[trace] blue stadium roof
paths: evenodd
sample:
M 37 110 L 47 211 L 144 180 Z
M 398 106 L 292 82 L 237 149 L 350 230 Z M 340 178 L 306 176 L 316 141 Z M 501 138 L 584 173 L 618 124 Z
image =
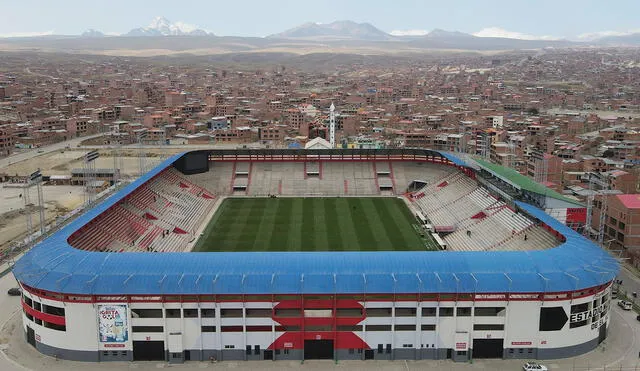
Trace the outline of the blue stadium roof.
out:
M 569 291 L 596 286 L 613 280 L 619 269 L 619 263 L 605 251 L 541 210 L 525 203 L 517 202 L 518 207 L 563 234 L 567 241 L 556 248 L 540 251 L 442 252 L 233 252 L 163 253 L 129 252 L 119 253 L 90 252 L 73 248 L 66 241 L 71 234 L 160 172 L 184 154 L 179 154 L 172 157 L 34 247 L 14 264 L 13 273 L 18 280 L 29 286 L 45 290 L 70 294 L 117 295 L 199 294 L 344 293 L 463 293 L 551 292 Z

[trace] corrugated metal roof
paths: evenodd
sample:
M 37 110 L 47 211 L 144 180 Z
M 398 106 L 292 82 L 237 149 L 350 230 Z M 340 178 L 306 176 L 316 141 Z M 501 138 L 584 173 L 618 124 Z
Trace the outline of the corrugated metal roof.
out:
M 513 184 L 525 190 L 546 196 L 580 206 L 585 206 L 577 200 L 566 197 L 559 193 L 523 175 L 512 169 L 495 164 L 479 159 L 473 159 L 486 170 L 508 180 Z
M 518 201 L 518 207 L 563 234 L 567 242 L 555 248 L 541 251 L 447 252 L 259 252 L 147 253 L 142 252 L 110 253 L 82 251 L 68 245 L 67 239 L 75 231 L 169 166 L 183 154 L 179 154 L 168 159 L 151 171 L 33 248 L 15 263 L 13 273 L 18 280 L 30 286 L 45 290 L 74 294 L 116 295 L 129 294 L 258 294 L 281 293 L 449 293 L 540 292 L 567 291 L 595 286 L 612 280 L 618 272 L 618 262 L 599 247 L 539 209 Z M 447 156 L 452 162 L 460 159 Z

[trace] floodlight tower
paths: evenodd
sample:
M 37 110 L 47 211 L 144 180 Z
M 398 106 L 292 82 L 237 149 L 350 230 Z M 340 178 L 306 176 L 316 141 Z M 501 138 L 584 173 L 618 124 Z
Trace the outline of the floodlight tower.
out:
M 33 226 L 31 210 L 32 205 L 30 199 L 30 188 L 32 184 L 30 177 L 25 180 L 25 184 L 23 187 L 23 194 L 24 206 L 26 218 L 26 222 L 27 238 L 30 243 L 32 234 Z
M 95 160 L 99 157 L 99 153 L 94 150 L 85 154 L 83 165 L 84 185 L 85 187 L 84 192 L 85 198 L 85 202 L 87 207 L 91 205 L 94 201 L 95 197 L 95 182 L 97 179 L 95 164 Z
M 330 138 L 329 143 L 330 141 L 331 148 L 335 148 L 335 107 L 333 103 L 333 101 L 330 107 Z

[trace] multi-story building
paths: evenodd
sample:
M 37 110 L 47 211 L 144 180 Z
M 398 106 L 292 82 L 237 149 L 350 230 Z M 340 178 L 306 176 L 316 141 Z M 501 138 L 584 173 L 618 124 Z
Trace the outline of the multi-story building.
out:
M 8 156 L 12 153 L 15 146 L 15 141 L 16 139 L 13 132 L 11 125 L 5 124 L 7 125 L 0 125 L 0 157 Z

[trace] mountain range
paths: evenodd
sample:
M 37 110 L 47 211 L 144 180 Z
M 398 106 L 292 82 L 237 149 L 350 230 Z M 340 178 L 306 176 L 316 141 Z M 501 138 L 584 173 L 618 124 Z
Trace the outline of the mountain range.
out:
M 450 49 L 481 50 L 495 49 L 499 50 L 508 49 L 583 46 L 591 45 L 602 46 L 640 46 L 640 33 L 621 36 L 614 36 L 604 37 L 586 42 L 580 42 L 564 40 L 529 40 L 499 37 L 480 37 L 461 32 L 436 29 L 423 36 L 396 36 L 385 32 L 368 23 L 359 23 L 348 20 L 343 20 L 325 24 L 309 22 L 276 34 L 268 35 L 265 39 L 274 40 L 336 41 L 347 41 L 386 42 L 390 41 L 407 42 L 425 47 Z M 116 36 L 127 37 L 198 36 L 214 36 L 213 34 L 198 27 L 181 22 L 171 22 L 167 18 L 159 16 L 153 19 L 148 26 L 135 28 L 124 34 Z M 103 37 L 108 36 L 99 31 L 91 29 L 80 35 L 84 37 Z
M 262 37 L 217 36 L 201 28 L 181 22 L 172 22 L 163 17 L 156 17 L 148 26 L 135 28 L 121 35 L 105 34 L 92 28 L 81 35 L 72 36 L 54 35 L 36 37 L 0 38 L 0 50 L 9 51 L 22 50 L 55 52 L 143 56 L 185 54 L 208 55 L 230 53 L 272 53 L 279 52 L 299 54 L 328 53 L 348 53 L 362 55 L 407 54 L 441 51 L 496 51 L 554 48 L 633 46 L 640 47 L 640 33 L 623 36 L 604 37 L 599 39 L 582 42 L 563 40 L 530 40 L 500 37 L 481 37 L 461 32 L 436 29 L 425 35 L 399 36 L 389 34 L 368 23 L 358 23 L 351 21 L 338 21 L 326 24 L 306 23 L 285 31 Z
M 154 18 L 148 26 L 135 28 L 124 34 L 119 36 L 131 37 L 150 36 L 206 36 L 213 35 L 204 30 L 188 24 L 180 22 L 172 22 L 164 17 L 160 16 L 155 18 Z M 92 28 L 81 35 L 83 37 L 102 37 L 107 36 L 103 33 Z

